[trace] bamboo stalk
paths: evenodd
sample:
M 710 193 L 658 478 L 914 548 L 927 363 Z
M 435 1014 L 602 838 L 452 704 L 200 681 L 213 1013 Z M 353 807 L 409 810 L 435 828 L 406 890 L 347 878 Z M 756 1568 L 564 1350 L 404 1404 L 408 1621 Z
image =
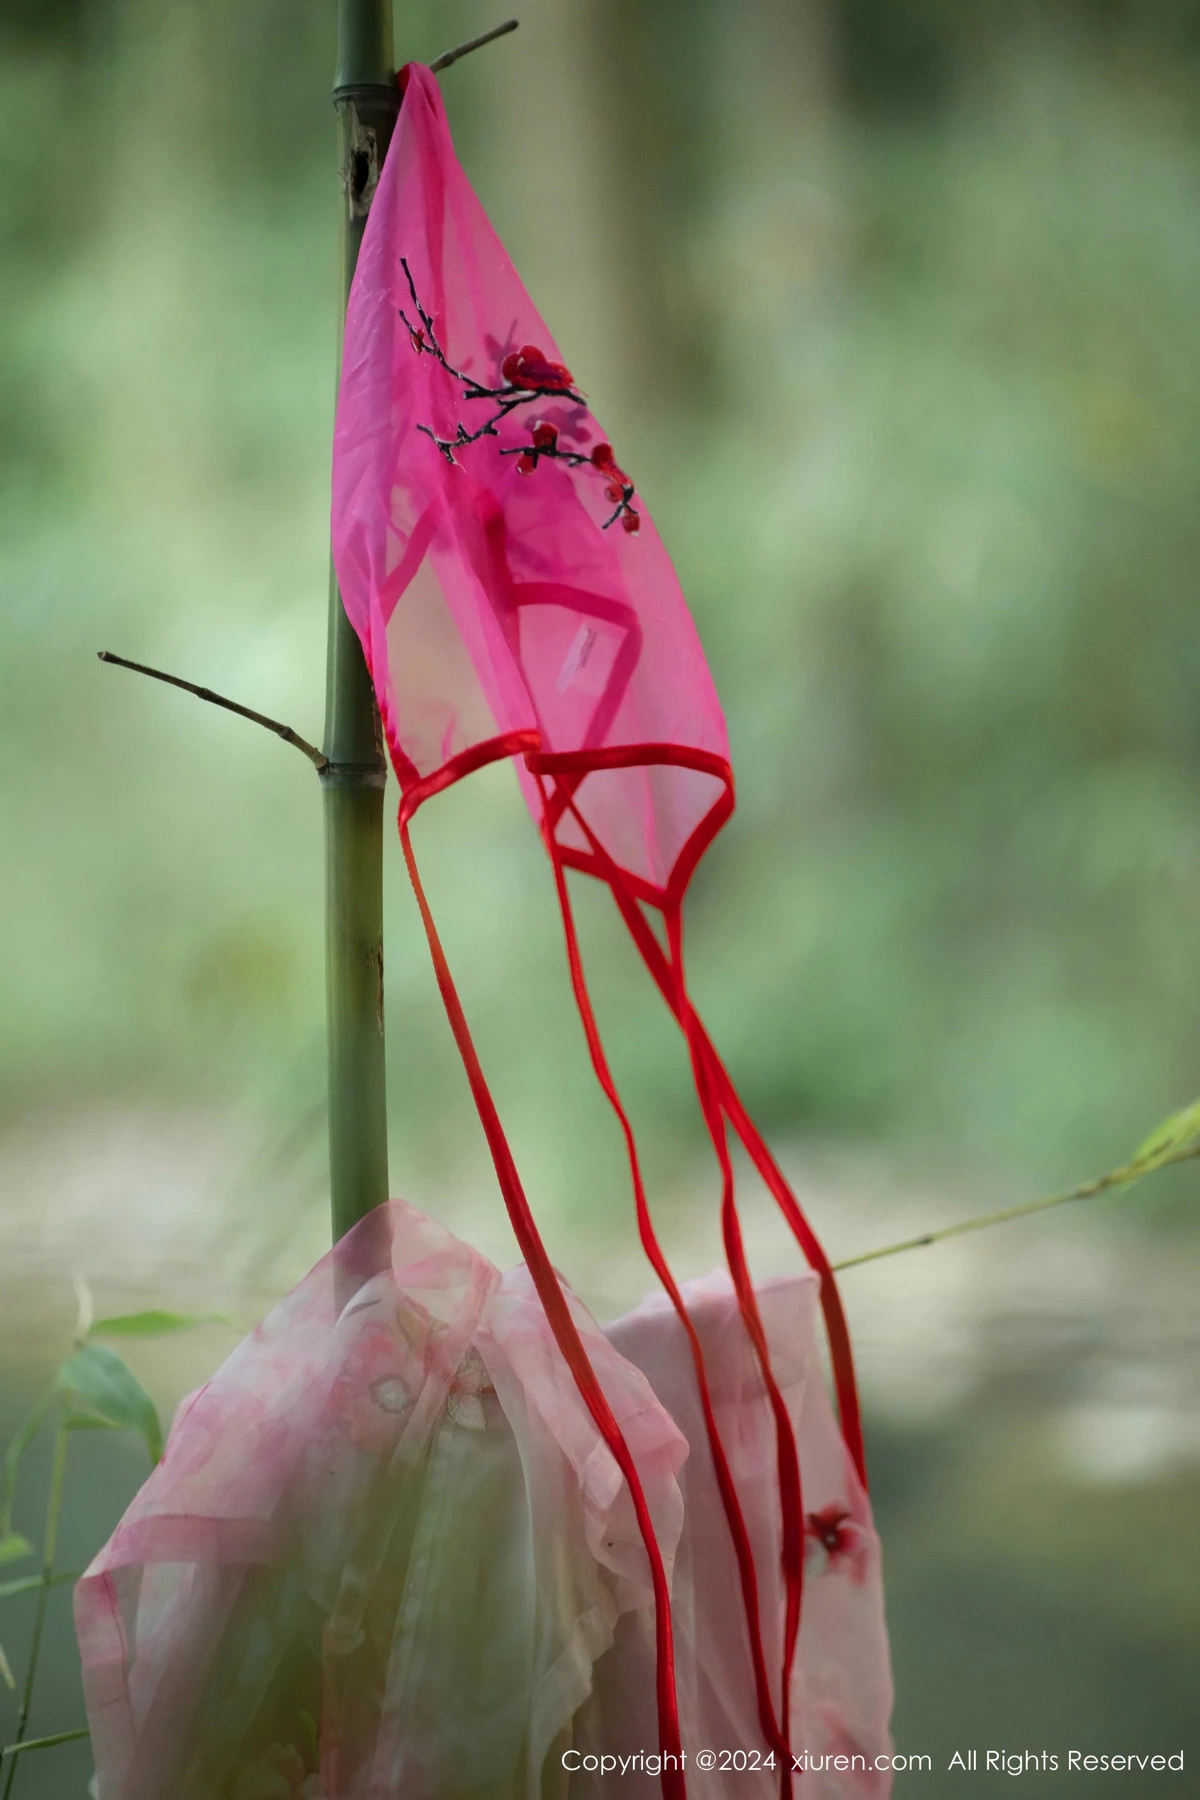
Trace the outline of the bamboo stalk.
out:
M 386 769 L 374 693 L 357 637 L 347 618 L 331 571 L 323 786 L 325 826 L 326 942 L 331 1214 L 334 1241 L 388 1196 L 382 937 L 382 820 Z M 344 196 L 341 239 L 342 317 L 370 205 L 400 103 L 395 79 L 390 0 L 338 0 L 338 65 L 333 99 L 339 118 L 340 164 Z

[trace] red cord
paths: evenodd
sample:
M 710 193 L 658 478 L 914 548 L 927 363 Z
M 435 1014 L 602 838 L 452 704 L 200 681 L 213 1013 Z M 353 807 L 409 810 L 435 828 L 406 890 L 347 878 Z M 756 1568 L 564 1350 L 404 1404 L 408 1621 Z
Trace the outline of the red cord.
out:
M 803 1588 L 804 1520 L 802 1489 L 794 1427 L 771 1367 L 770 1355 L 745 1254 L 735 1197 L 735 1180 L 720 1106 L 713 1090 L 712 1072 L 686 989 L 682 959 L 682 919 L 677 905 L 666 914 L 671 963 L 676 976 L 680 1018 L 691 1054 L 698 1098 L 722 1176 L 722 1235 L 741 1314 L 757 1358 L 775 1423 L 782 1529 L 782 1558 L 785 1586 L 785 1621 L 781 1689 L 781 1725 L 785 1741 L 789 1738 L 791 1679 L 799 1630 Z
M 736 1557 L 747 1622 L 760 1724 L 769 1745 L 781 1758 L 783 1800 L 791 1796 L 791 1753 L 785 1727 L 781 1732 L 773 1707 L 763 1645 L 756 1570 L 744 1517 L 717 1424 L 699 1338 L 656 1235 L 647 1199 L 633 1130 L 611 1073 L 588 992 L 563 861 L 554 835 L 546 805 L 544 839 L 551 859 L 562 918 L 572 984 L 595 1074 L 618 1119 L 626 1142 L 639 1234 L 646 1253 L 679 1318 L 689 1342 L 715 1474 Z
M 805 1256 L 820 1278 L 820 1298 L 827 1334 L 842 1433 L 856 1473 L 865 1490 L 868 1486 L 860 1407 L 849 1331 L 833 1271 L 791 1188 L 747 1112 L 698 1014 L 691 1008 L 692 1026 L 715 1085 L 720 1105 L 783 1214 Z M 609 887 L 637 948 L 678 1023 L 687 1034 L 673 965 L 647 920 L 633 883 L 604 849 L 572 800 L 564 810 L 569 810 L 588 840 L 591 852 L 586 868 Z M 683 895 L 674 893 L 655 897 L 663 912 L 678 911 Z M 538 757 L 539 766 L 545 766 L 549 759 Z
M 573 802 L 578 780 L 558 781 L 550 802 L 540 776 L 583 775 L 587 767 L 642 761 L 696 764 L 698 753 L 684 755 L 673 746 L 646 745 L 551 758 L 540 752 L 538 734 L 530 730 L 492 739 L 458 755 L 432 775 L 407 786 L 398 817 L 402 847 L 428 940 L 438 984 L 487 1140 L 514 1232 L 551 1327 L 585 1404 L 628 1484 L 650 1566 L 655 1602 L 657 1700 L 664 1800 L 687 1800 L 677 1703 L 668 1581 L 636 1466 L 600 1386 L 537 1229 L 473 1043 L 417 869 L 407 828 L 421 802 L 489 761 L 520 754 L 542 788 L 545 828 L 563 920 L 572 982 L 595 1072 L 625 1135 L 641 1241 L 688 1335 L 717 1480 L 734 1547 L 748 1625 L 760 1725 L 780 1759 L 782 1800 L 791 1795 L 790 1690 L 802 1606 L 804 1539 L 803 1495 L 792 1424 L 773 1374 L 742 1241 L 725 1122 L 733 1126 L 819 1279 L 844 1440 L 859 1477 L 866 1484 L 860 1414 L 848 1330 L 832 1270 L 787 1181 L 753 1124 L 687 993 L 683 972 L 681 907 L 688 873 L 733 806 L 727 765 L 711 758 L 696 765 L 726 781 L 726 791 L 688 841 L 667 890 L 651 889 L 622 870 L 600 844 Z M 762 1640 L 757 1579 L 745 1523 L 717 1426 L 697 1335 L 654 1233 L 630 1122 L 614 1085 L 590 1002 L 566 882 L 568 865 L 598 876 L 610 889 L 639 952 L 686 1037 L 701 1110 L 722 1174 L 722 1234 L 739 1308 L 762 1374 L 776 1429 L 782 1525 L 785 1610 L 781 1715 L 774 1714 Z M 557 843 L 554 826 L 569 810 L 591 846 L 587 858 Z M 660 907 L 669 937 L 666 951 L 646 918 L 642 902 Z

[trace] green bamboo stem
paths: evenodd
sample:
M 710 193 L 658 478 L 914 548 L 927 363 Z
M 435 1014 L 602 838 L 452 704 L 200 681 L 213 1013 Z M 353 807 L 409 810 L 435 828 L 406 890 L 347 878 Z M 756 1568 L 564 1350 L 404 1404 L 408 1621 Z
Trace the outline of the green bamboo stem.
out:
M 335 579 L 331 574 L 323 785 L 325 825 L 326 939 L 331 1214 L 334 1241 L 388 1197 L 382 937 L 382 819 L 386 768 L 374 694 L 358 640 L 346 617 Z M 343 202 L 341 252 L 343 316 L 366 220 L 399 105 L 392 39 L 391 0 L 339 0 L 337 69 L 334 98 L 339 120 Z
M 69 1432 L 61 1417 L 55 1435 L 51 1480 L 48 1499 L 41 1576 L 27 1670 L 17 1722 L 16 1735 L 12 1744 L 6 1747 L 6 1757 L 13 1758 L 24 1742 L 41 1648 L 49 1593 L 52 1584 Z M 2 1799 L 9 1800 L 18 1764 L 10 1759 Z

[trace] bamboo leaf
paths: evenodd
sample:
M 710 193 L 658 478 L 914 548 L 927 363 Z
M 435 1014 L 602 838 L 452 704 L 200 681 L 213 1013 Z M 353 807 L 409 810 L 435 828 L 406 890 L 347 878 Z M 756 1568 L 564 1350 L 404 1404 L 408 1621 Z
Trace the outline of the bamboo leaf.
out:
M 43 1586 L 52 1587 L 73 1584 L 80 1579 L 81 1571 L 56 1572 L 48 1578 L 42 1573 L 17 1578 L 0 1584 L 0 1600 L 23 1592 L 32 1591 Z
M 122 1358 L 105 1346 L 87 1342 L 78 1348 L 60 1368 L 56 1384 L 61 1392 L 74 1396 L 83 1403 L 83 1408 L 115 1426 L 137 1430 L 145 1442 L 152 1461 L 157 1464 L 162 1452 L 162 1431 L 157 1412 L 149 1396 Z
M 1149 1135 L 1135 1152 L 1133 1163 L 1138 1169 L 1148 1171 L 1159 1168 L 1200 1139 L 1200 1099 L 1164 1119 Z
M 18 1467 L 23 1454 L 36 1433 L 54 1396 L 54 1390 L 50 1389 L 42 1395 L 23 1424 L 10 1441 L 5 1454 L 3 1487 L 0 1493 L 0 1563 L 30 1553 L 25 1540 L 12 1532 L 11 1521 Z M 26 1548 L 14 1548 L 18 1543 Z
M 69 1431 L 88 1429 L 113 1430 L 120 1428 L 114 1420 L 74 1405 L 66 1408 L 62 1416 L 63 1428 Z
M 135 1313 L 113 1316 L 94 1321 L 88 1336 L 112 1336 L 145 1337 L 171 1334 L 207 1323 L 232 1323 L 222 1315 L 213 1313 L 199 1314 L 185 1314 L 159 1310 L 148 1310 Z
M 10 1758 L 33 1751 L 39 1751 L 81 1740 L 90 1736 L 89 1727 L 82 1727 L 34 1739 L 27 1739 L 21 1742 L 5 1745 L 0 1751 L 0 1758 Z

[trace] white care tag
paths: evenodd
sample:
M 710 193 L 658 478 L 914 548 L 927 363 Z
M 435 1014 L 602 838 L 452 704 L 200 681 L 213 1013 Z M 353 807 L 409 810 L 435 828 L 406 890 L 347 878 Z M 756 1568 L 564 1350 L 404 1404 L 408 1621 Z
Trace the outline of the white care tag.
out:
M 556 682 L 556 691 L 561 694 L 577 682 L 577 678 L 582 677 L 599 635 L 595 628 L 583 624 L 575 636 L 565 658 Z

